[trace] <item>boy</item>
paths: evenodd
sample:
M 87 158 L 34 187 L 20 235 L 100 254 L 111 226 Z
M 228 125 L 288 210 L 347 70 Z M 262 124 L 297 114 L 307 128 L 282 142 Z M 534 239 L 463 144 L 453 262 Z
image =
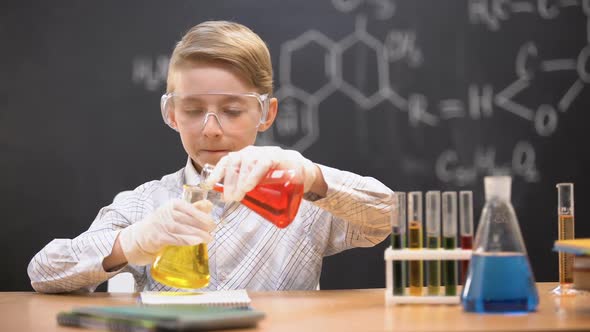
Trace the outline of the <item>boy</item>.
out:
M 152 280 L 149 271 L 150 265 L 161 248 L 167 245 L 192 245 L 208 242 L 210 274 L 209 290 L 246 288 L 252 290 L 315 289 L 320 277 L 322 258 L 352 247 L 376 245 L 388 236 L 392 191 L 376 180 L 312 163 L 297 152 L 273 147 L 253 147 L 257 133 L 267 130 L 273 124 L 278 107 L 276 98 L 272 98 L 272 68 L 268 49 L 260 37 L 246 27 L 236 23 L 210 20 L 193 27 L 175 47 L 170 63 L 167 82 L 167 93 L 162 98 L 162 113 L 165 122 L 179 133 L 189 160 L 184 168 L 159 180 L 146 183 L 131 191 L 117 196 L 112 204 L 102 209 L 88 230 L 74 239 L 55 239 L 33 257 L 27 269 L 33 288 L 39 292 L 93 291 L 101 283 L 120 272 L 130 272 L 134 275 L 136 290 L 176 290 Z M 269 169 L 283 167 L 301 169 L 305 195 L 295 219 L 286 229 L 280 229 L 239 203 Z M 234 181 L 226 182 L 223 195 L 212 196 L 213 212 L 209 214 L 179 199 L 183 183 L 200 184 L 199 173 L 205 163 L 216 165 L 208 184 L 233 176 L 225 170 L 239 170 Z M 222 219 L 226 223 L 212 237 L 211 232 Z

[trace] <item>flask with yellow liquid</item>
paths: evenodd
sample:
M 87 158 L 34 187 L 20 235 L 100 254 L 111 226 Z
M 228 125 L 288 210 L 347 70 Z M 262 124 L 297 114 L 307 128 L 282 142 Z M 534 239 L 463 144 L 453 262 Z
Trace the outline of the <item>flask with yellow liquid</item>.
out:
M 209 271 L 207 245 L 205 242 L 200 244 L 191 246 L 167 246 L 163 248 L 152 265 L 151 272 L 153 279 L 161 283 L 172 287 L 190 289 L 206 287 L 209 283 L 210 276 Z M 210 213 L 212 209 L 212 203 L 206 200 L 208 191 L 196 185 L 184 185 L 182 197 L 186 201 L 192 203 L 204 212 Z

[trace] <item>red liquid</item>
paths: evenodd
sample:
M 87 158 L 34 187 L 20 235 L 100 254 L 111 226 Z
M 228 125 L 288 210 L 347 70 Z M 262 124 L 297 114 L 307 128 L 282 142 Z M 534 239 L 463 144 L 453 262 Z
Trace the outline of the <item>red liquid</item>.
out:
M 472 243 L 473 239 L 472 235 L 461 235 L 460 242 L 461 249 L 472 249 Z M 462 260 L 461 263 L 461 275 L 460 284 L 464 286 L 465 282 L 468 270 L 469 264 L 469 260 Z
M 241 203 L 271 222 L 280 228 L 285 228 L 292 222 L 296 215 L 303 196 L 303 184 L 301 180 L 295 178 L 297 174 L 294 170 L 270 170 L 267 174 L 253 190 L 247 193 Z M 223 185 L 217 184 L 213 189 L 219 192 L 223 192 Z

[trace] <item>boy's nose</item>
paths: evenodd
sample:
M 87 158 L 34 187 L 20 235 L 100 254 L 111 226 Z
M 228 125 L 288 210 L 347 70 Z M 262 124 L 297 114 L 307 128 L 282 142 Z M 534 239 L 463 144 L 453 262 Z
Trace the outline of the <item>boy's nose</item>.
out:
M 223 128 L 219 118 L 218 117 L 216 113 L 214 113 L 210 112 L 205 115 L 203 122 L 202 130 L 204 135 L 209 136 L 217 136 L 222 134 Z M 210 121 L 211 116 L 215 118 L 216 121 L 212 120 Z

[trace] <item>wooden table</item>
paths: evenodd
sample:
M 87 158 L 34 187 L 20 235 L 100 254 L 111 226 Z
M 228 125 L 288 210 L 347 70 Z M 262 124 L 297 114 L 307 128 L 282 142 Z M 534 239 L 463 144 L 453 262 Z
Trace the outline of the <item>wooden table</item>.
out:
M 548 291 L 556 285 L 552 283 L 539 283 L 540 306 L 537 312 L 524 315 L 482 315 L 463 312 L 460 305 L 413 305 L 385 306 L 384 289 L 320 291 L 250 292 L 253 307 L 266 313 L 267 317 L 259 324 L 258 330 L 265 331 L 459 331 L 590 331 L 590 310 L 571 310 L 571 303 L 566 303 L 569 309 L 559 308 Z M 18 332 L 33 331 L 83 331 L 79 329 L 61 327 L 56 324 L 56 314 L 60 311 L 65 311 L 75 306 L 122 305 L 135 303 L 137 294 L 101 293 L 78 295 L 49 295 L 26 292 L 0 292 L 0 331 Z M 590 308 L 590 302 L 582 307 Z

